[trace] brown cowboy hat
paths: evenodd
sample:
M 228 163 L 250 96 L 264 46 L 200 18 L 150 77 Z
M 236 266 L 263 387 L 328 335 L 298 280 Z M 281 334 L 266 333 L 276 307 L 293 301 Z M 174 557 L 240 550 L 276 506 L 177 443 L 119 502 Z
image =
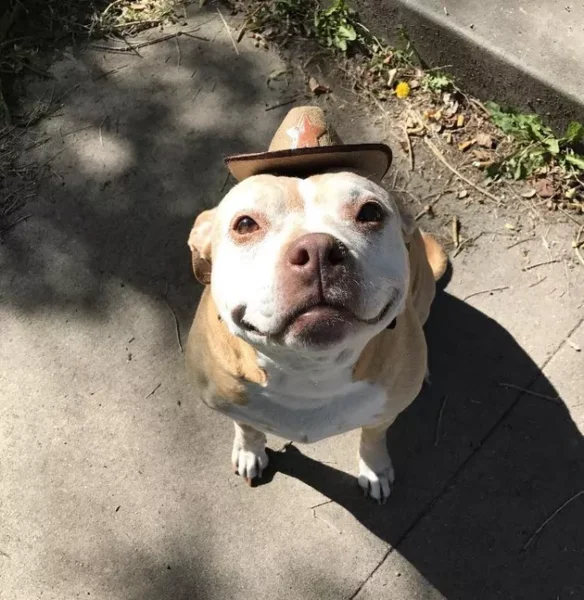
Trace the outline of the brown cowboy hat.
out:
M 305 106 L 291 109 L 276 132 L 267 152 L 234 155 L 225 158 L 226 165 L 236 180 L 241 181 L 251 176 L 264 173 L 297 176 L 306 176 L 334 168 L 346 168 L 359 171 L 366 176 L 381 180 L 391 165 L 392 152 L 388 145 L 379 143 L 343 144 L 337 134 L 327 122 L 323 112 L 319 107 Z

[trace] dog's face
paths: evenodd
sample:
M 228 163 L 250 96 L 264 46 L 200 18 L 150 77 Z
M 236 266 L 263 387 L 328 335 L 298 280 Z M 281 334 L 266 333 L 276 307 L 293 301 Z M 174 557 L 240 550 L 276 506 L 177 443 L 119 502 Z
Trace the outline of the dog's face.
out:
M 311 353 L 362 346 L 391 322 L 403 308 L 409 283 L 408 257 L 402 230 L 404 224 L 396 206 L 386 191 L 366 178 L 347 172 L 324 174 L 303 179 L 265 175 L 254 176 L 235 186 L 215 209 L 202 213 L 197 219 L 189 238 L 195 274 L 204 283 L 210 283 L 212 296 L 220 316 L 233 334 L 243 338 L 263 353 L 270 354 L 270 349 L 290 349 L 296 352 Z

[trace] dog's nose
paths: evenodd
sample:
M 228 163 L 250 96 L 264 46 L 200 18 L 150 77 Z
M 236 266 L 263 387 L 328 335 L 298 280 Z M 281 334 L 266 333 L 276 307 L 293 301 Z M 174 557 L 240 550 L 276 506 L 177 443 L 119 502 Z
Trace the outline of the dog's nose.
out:
M 286 261 L 291 268 L 297 271 L 308 272 L 316 272 L 321 269 L 325 269 L 334 266 L 339 265 L 346 261 L 348 254 L 347 247 L 339 240 L 331 235 L 323 233 L 310 233 L 302 236 L 293 242 L 288 249 L 286 257 Z

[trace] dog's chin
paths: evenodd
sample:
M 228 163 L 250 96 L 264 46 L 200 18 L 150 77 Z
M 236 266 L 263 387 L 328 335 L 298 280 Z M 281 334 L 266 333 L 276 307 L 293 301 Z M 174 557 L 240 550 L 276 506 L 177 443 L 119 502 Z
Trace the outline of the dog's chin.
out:
M 284 345 L 290 347 L 296 347 L 322 349 L 338 345 L 347 339 L 358 328 L 358 324 L 350 314 L 340 309 L 329 306 L 315 306 L 298 315 L 290 324 L 282 337 Z

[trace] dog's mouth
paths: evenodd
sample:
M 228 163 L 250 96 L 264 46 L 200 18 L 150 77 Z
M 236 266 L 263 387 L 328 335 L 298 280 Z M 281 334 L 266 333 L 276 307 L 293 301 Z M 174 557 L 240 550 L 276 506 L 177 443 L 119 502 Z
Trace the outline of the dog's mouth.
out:
M 372 318 L 366 319 L 359 317 L 351 308 L 340 302 L 329 301 L 324 298 L 319 298 L 306 302 L 287 313 L 282 320 L 282 325 L 274 332 L 263 332 L 244 318 L 245 308 L 240 307 L 234 311 L 234 320 L 246 331 L 266 338 L 277 343 L 281 343 L 287 339 L 295 339 L 306 345 L 326 346 L 339 341 L 347 335 L 351 328 L 360 325 L 370 326 L 378 324 L 386 317 L 396 300 L 395 292 L 379 313 Z

